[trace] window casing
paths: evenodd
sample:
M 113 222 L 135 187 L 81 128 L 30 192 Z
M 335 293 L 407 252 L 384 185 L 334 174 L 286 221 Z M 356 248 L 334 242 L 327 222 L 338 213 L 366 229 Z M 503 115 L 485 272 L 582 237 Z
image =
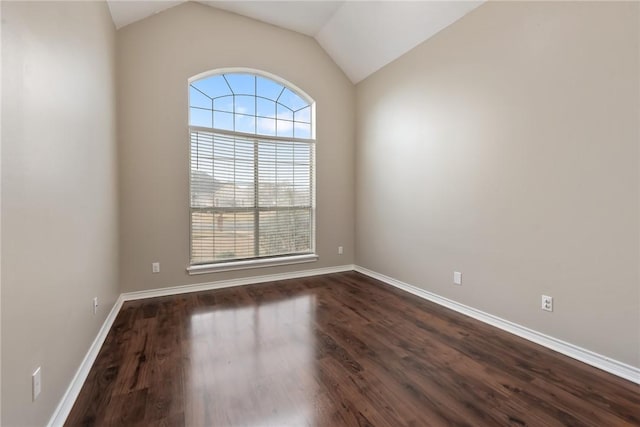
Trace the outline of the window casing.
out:
M 310 261 L 315 260 L 315 138 L 314 125 L 315 105 L 311 99 L 293 86 L 274 77 L 252 71 L 221 72 L 192 80 L 189 85 L 190 177 L 190 273 Z

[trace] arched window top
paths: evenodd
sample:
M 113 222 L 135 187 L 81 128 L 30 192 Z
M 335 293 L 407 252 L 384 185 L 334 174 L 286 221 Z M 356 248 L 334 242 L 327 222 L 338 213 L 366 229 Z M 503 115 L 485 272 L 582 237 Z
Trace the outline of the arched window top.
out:
M 251 70 L 234 71 L 230 70 L 192 78 L 189 85 L 189 103 L 190 107 L 189 126 L 201 127 L 234 132 L 299 139 L 314 139 L 314 103 L 312 99 L 294 86 L 273 76 Z

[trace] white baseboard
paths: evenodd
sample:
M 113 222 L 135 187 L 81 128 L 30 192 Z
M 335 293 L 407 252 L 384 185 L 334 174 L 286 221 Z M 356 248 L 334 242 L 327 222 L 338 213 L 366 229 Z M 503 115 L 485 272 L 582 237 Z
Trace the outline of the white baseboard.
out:
M 640 368 L 635 367 L 583 348 L 517 324 L 446 298 L 360 266 L 355 265 L 354 270 L 422 298 L 473 318 L 538 344 L 602 370 L 636 383 L 640 385 Z
M 178 286 L 142 291 L 124 293 L 119 296 L 86 354 L 61 400 L 49 421 L 46 427 L 56 427 L 63 426 L 83 386 L 103 344 L 122 306 L 125 301 L 195 292 L 282 280 L 307 277 L 355 270 L 353 264 L 341 266 L 304 270 L 285 273 L 257 276 L 191 285 Z
M 120 310 L 124 301 L 120 294 L 108 315 L 75 374 L 60 402 L 56 408 L 47 425 L 49 427 L 54 427 L 63 426 L 75 402 L 105 340 Z
M 307 277 L 355 270 L 353 264 L 348 265 L 304 270 L 291 272 L 249 277 L 211 282 L 170 287 L 124 293 L 122 295 L 125 301 L 157 297 L 164 296 L 168 296 L 194 292 L 211 290 L 239 286 L 269 282 L 274 281 Z

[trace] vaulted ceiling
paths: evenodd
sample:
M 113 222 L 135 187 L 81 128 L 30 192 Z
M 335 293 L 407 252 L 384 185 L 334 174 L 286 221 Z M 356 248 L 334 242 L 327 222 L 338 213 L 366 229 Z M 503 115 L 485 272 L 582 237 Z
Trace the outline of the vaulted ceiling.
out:
M 463 1 L 316 1 L 312 0 L 284 1 L 226 1 L 208 0 L 199 3 L 235 13 L 314 37 L 353 82 L 357 83 L 462 17 L 483 3 L 483 0 Z M 120 28 L 184 2 L 185 0 L 163 1 L 136 1 L 108 0 L 115 27 Z

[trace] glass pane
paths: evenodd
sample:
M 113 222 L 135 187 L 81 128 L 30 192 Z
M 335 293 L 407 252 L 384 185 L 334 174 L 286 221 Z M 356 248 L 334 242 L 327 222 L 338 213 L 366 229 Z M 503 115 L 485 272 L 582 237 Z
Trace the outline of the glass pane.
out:
M 212 175 L 204 171 L 195 170 L 191 174 L 191 207 L 213 207 L 213 194 L 215 190 L 215 183 Z
M 295 111 L 295 116 L 294 118 L 296 122 L 301 122 L 310 123 L 311 119 L 310 115 L 311 107 L 309 106 L 305 108 L 303 108 L 303 109 L 296 112 Z
M 267 162 L 276 162 L 276 151 L 277 143 L 271 142 L 265 142 L 263 141 L 258 144 L 258 160 L 260 164 Z M 262 173 L 260 176 L 261 180 L 263 180 Z
M 286 169 L 279 167 L 278 173 L 277 196 L 277 206 L 293 206 L 294 204 L 293 172 L 292 168 L 286 168 Z
M 309 252 L 311 248 L 311 235 L 310 231 L 311 219 L 310 212 L 307 208 L 298 210 L 284 211 L 274 211 L 260 212 L 259 216 L 260 228 L 260 246 L 259 250 L 261 256 L 276 255 Z
M 214 215 L 209 212 L 199 212 L 192 212 L 191 219 L 191 259 L 193 263 L 202 263 L 214 260 L 213 251 L 214 241 L 213 237 L 214 233 Z
M 272 136 L 276 136 L 276 120 L 274 119 L 259 117 L 257 120 L 257 133 L 263 135 Z
M 276 106 L 275 102 L 271 101 L 261 98 L 257 98 L 257 116 L 273 118 L 276 114 Z
M 296 94 L 287 88 L 286 88 L 278 100 L 278 102 L 286 106 L 295 111 L 305 107 L 309 104 Z
M 293 177 L 295 197 L 295 205 L 302 206 L 307 206 L 311 205 L 311 200 L 312 194 L 310 186 L 311 186 L 311 181 L 310 150 L 300 144 L 296 144 L 294 148 L 294 154 Z
M 234 112 L 234 97 L 232 96 L 225 96 L 218 98 L 214 99 L 213 103 L 214 107 L 214 110 L 230 112 Z
M 235 143 L 233 137 L 225 136 L 219 135 L 221 136 L 215 136 L 214 147 L 213 149 L 215 157 L 218 158 L 232 159 L 235 148 Z
M 304 143 L 294 143 L 294 161 L 298 164 L 304 164 L 309 165 L 311 158 L 311 145 Z
M 240 161 L 247 161 L 253 164 L 254 158 L 254 144 L 252 140 L 236 139 L 235 148 L 235 158 Z
M 269 79 L 262 77 L 257 77 L 257 95 L 261 97 L 267 98 L 275 101 L 278 97 L 282 91 L 283 86 Z
M 293 115 L 293 111 L 281 104 L 277 104 L 277 117 L 278 119 L 287 120 L 293 120 L 294 116 Z
M 255 95 L 255 76 L 246 74 L 224 74 L 235 95 Z
M 200 173 L 212 176 L 213 172 L 212 153 L 211 147 L 206 140 L 194 141 L 192 138 L 191 151 L 191 172 L 193 176 Z M 191 181 L 197 183 L 200 181 Z M 211 191 L 210 187 L 207 191 Z
M 253 207 L 254 203 L 254 196 L 253 198 L 254 190 L 253 183 L 249 184 L 246 183 L 242 184 L 237 184 L 235 190 L 235 200 L 234 207 L 243 208 L 249 208 Z
M 295 232 L 292 238 L 293 252 L 311 252 L 311 212 L 309 208 L 308 210 L 301 210 L 292 212 L 294 228 Z
M 294 187 L 294 195 L 293 206 L 303 207 L 307 207 L 311 206 L 311 197 L 310 192 L 308 187 L 304 188 L 301 184 Z
M 258 203 L 260 207 L 272 207 L 276 206 L 277 197 L 275 183 L 275 176 L 271 170 L 260 172 L 262 177 L 263 173 L 269 177 L 269 181 L 259 183 L 259 198 Z
M 205 78 L 191 83 L 191 85 L 196 87 L 207 95 L 211 98 L 215 98 L 221 96 L 228 95 L 232 94 L 229 88 L 222 75 L 217 75 L 211 77 Z
M 254 96 L 235 96 L 235 113 L 250 115 L 255 115 L 256 99 Z
M 281 241 L 282 239 L 278 232 L 280 225 L 277 211 L 269 211 L 267 212 L 260 212 L 259 215 L 260 232 L 259 239 L 260 246 L 259 251 L 260 256 L 276 255 L 285 252 L 286 246 L 283 249 L 282 245 L 287 243 Z
M 198 107 L 208 109 L 212 109 L 212 100 L 193 87 L 194 86 L 190 85 L 189 90 L 189 100 L 190 106 L 194 107 Z
M 235 247 L 235 258 L 250 258 L 255 256 L 254 249 L 254 212 L 239 212 L 234 215 L 235 227 L 234 231 Z
M 277 161 L 280 162 L 292 163 L 294 156 L 293 154 L 294 148 L 293 144 L 289 143 L 280 143 L 276 145 L 277 149 Z
M 212 112 L 209 110 L 205 110 L 191 107 L 190 110 L 189 124 L 192 126 L 212 127 Z
M 220 112 L 215 111 L 214 114 L 213 123 L 213 127 L 218 129 L 229 130 L 234 130 L 234 121 L 232 113 Z
M 233 186 L 234 178 L 234 169 L 233 160 L 231 159 L 220 157 L 216 157 L 214 160 L 214 176 L 216 187 L 214 204 L 217 206 L 232 207 L 233 205 L 234 190 Z
M 271 143 L 262 142 L 258 144 L 258 174 L 260 179 L 259 186 L 259 206 L 266 207 L 275 206 L 276 202 L 276 143 Z
M 235 175 L 235 181 L 237 186 L 236 197 L 238 201 L 238 206 L 245 207 L 254 205 L 254 175 L 253 162 L 239 162 L 236 162 Z
M 295 122 L 294 131 L 294 137 L 297 138 L 307 138 L 305 139 L 311 138 L 311 128 L 310 124 Z
M 213 172 L 213 168 L 211 155 L 209 151 L 204 148 L 198 147 L 194 147 L 192 144 L 191 157 L 191 169 L 193 174 L 202 173 L 212 176 Z
M 281 120 L 277 120 L 276 127 L 277 125 L 277 136 L 286 137 L 293 137 L 293 122 L 291 121 Z
M 210 252 L 210 257 L 215 261 L 235 259 L 250 258 L 254 256 L 254 212 L 236 212 L 214 211 L 212 215 L 212 228 L 210 239 L 212 243 L 212 248 Z
M 243 115 L 241 114 L 236 114 L 235 121 L 235 130 L 239 132 L 252 133 L 253 135 L 256 131 L 256 120 L 254 116 Z

